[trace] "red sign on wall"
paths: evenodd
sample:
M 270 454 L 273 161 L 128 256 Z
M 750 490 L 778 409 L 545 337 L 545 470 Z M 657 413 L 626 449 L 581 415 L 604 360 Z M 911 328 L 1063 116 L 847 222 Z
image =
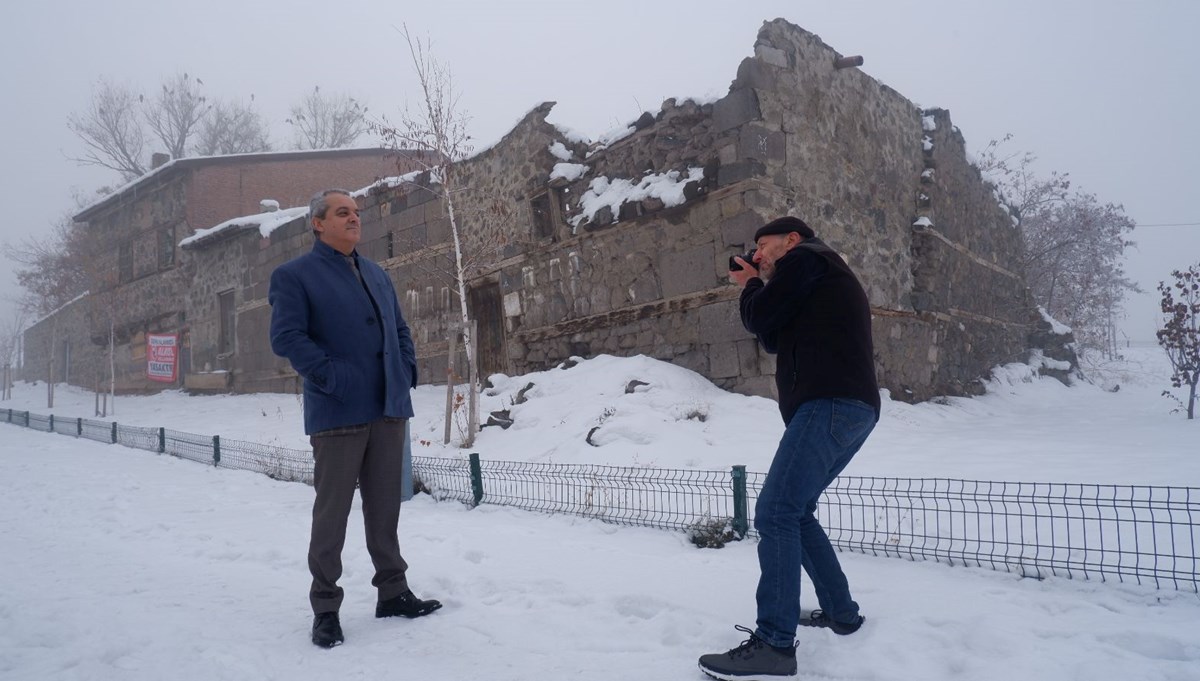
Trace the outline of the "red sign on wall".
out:
M 147 367 L 146 374 L 148 379 L 161 382 L 175 382 L 177 376 L 178 334 L 147 334 Z

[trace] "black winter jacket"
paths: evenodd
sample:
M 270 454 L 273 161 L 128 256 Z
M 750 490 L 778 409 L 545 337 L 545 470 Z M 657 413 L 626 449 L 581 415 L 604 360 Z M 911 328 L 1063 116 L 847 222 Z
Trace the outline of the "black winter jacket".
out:
M 875 371 L 870 306 L 861 284 L 842 258 L 818 238 L 809 238 L 776 261 L 774 274 L 769 282 L 753 277 L 744 288 L 740 298 L 741 319 L 746 329 L 756 335 L 767 351 L 777 355 L 775 375 L 780 411 L 785 423 L 789 422 L 800 405 L 809 400 L 827 398 L 852 398 L 872 406 L 879 416 L 880 400 Z

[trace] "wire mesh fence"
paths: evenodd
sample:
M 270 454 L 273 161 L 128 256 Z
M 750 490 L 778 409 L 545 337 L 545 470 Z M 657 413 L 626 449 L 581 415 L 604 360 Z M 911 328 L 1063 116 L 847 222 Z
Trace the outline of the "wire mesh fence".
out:
M 1032 577 L 1059 576 L 1151 584 L 1158 587 L 1200 592 L 1200 488 L 1178 487 L 856 477 L 842 476 L 828 488 L 818 504 L 817 515 L 837 548 L 876 555 L 930 560 L 1009 571 Z M 754 503 L 766 477 L 735 465 L 730 471 L 678 470 L 605 466 L 486 461 L 473 454 L 465 458 L 413 457 L 415 485 L 439 499 L 507 505 L 529 510 L 577 515 L 616 523 L 683 530 L 705 533 L 756 535 L 752 527 Z M 219 466 L 254 471 L 285 481 L 313 482 L 312 452 L 156 428 L 136 427 L 86 419 L 64 419 L 12 410 L 0 411 L 0 422 L 128 446 Z
M 484 461 L 481 465 L 485 499 L 489 502 L 531 510 L 578 515 L 624 524 L 688 530 L 714 518 L 733 518 L 733 504 L 728 472 L 603 466 Z
M 60 418 L 54 420 L 52 426 L 53 432 L 66 435 L 78 435 L 79 419 L 68 419 Z
M 79 436 L 91 440 L 99 442 L 113 443 L 115 440 L 113 434 L 115 425 L 111 422 L 105 422 L 86 419 L 81 419 L 82 426 L 80 430 Z
M 440 500 L 454 500 L 466 503 L 474 503 L 471 473 L 467 459 L 432 457 L 423 457 L 413 456 L 414 485 Z
M 1128 581 L 1198 591 L 1200 534 L 1200 489 L 1183 487 L 1004 482 L 945 479 L 910 479 L 841 477 L 825 491 L 818 514 L 836 546 L 877 555 L 940 560 L 951 564 L 982 566 L 1039 578 L 1049 575 L 1089 579 Z
M 116 443 L 127 447 L 156 452 L 160 452 L 159 434 L 160 428 L 143 427 L 119 425 L 116 429 Z
M 311 452 L 243 441 L 220 439 L 220 465 L 258 472 L 278 480 L 299 482 L 313 484 L 313 462 Z
M 198 435 L 172 430 L 165 430 L 162 434 L 163 441 L 163 453 L 184 459 L 204 463 L 216 463 L 214 459 L 214 446 L 213 437 Z
M 35 430 L 46 432 L 51 430 L 51 417 L 38 414 L 33 414 L 29 412 L 25 412 L 25 426 Z

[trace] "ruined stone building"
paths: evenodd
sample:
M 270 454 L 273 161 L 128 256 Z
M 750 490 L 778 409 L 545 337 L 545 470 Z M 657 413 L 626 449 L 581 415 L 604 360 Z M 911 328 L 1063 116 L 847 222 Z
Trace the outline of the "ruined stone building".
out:
M 784 213 L 802 217 L 858 272 L 872 304 L 877 366 L 882 387 L 906 401 L 974 392 L 993 365 L 1024 359 L 1036 312 L 1020 274 L 1010 269 L 1023 248 L 1018 231 L 993 190 L 966 159 L 963 139 L 944 110 L 924 110 L 864 73 L 816 36 L 780 19 L 763 24 L 752 56 L 739 65 L 727 95 L 711 102 L 669 100 L 618 133 L 592 143 L 545 121 L 552 102 L 535 108 L 494 146 L 455 166 L 456 212 L 471 262 L 469 307 L 478 324 L 482 371 L 515 374 L 546 368 L 572 356 L 645 354 L 695 370 L 725 389 L 771 395 L 774 361 L 739 324 L 736 287 L 727 280 L 727 257 L 746 250 L 757 226 Z M 311 248 L 313 238 L 306 217 L 299 216 L 264 237 L 253 221 L 190 241 L 181 253 L 190 281 L 164 292 L 157 324 L 181 324 L 171 314 L 187 316 L 190 385 L 238 391 L 299 391 L 298 377 L 269 350 L 267 286 L 273 268 Z M 358 249 L 390 272 L 415 338 L 423 381 L 444 381 L 449 328 L 460 313 L 448 272 L 453 250 L 442 190 L 427 174 L 372 185 L 360 194 L 364 238 Z M 341 177 L 330 185 L 352 185 Z
M 249 154 L 178 159 L 164 164 L 91 205 L 74 217 L 76 229 L 87 230 L 92 249 L 88 263 L 89 293 L 26 331 L 25 378 L 46 380 L 53 370 L 54 379 L 90 387 L 109 384 L 109 335 L 114 336 L 116 386 L 119 391 L 144 391 L 178 386 L 189 371 L 189 313 L 186 296 L 195 276 L 191 263 L 180 256 L 179 242 L 197 231 L 269 206 L 302 204 L 314 192 L 332 182 L 366 184 L 396 172 L 396 157 L 382 149 L 337 150 Z M 176 334 L 179 347 L 178 380 L 164 384 L 146 379 L 146 335 L 157 333 Z M 213 299 L 215 309 L 226 303 Z

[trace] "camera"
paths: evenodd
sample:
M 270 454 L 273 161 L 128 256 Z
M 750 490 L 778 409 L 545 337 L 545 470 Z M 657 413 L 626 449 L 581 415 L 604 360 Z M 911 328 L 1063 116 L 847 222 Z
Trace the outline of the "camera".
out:
M 751 249 L 746 253 L 735 256 L 730 256 L 729 261 L 729 271 L 737 271 L 745 269 L 740 264 L 736 262 L 735 257 L 739 257 L 753 266 L 753 259 L 757 249 Z

